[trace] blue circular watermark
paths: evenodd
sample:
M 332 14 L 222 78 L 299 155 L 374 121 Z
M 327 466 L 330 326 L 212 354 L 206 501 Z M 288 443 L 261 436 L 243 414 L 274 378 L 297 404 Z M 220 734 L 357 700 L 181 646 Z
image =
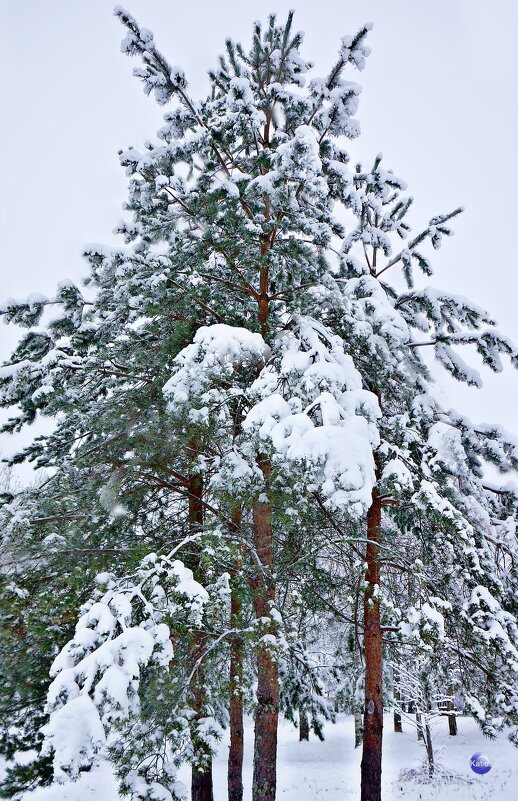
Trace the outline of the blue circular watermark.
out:
M 488 756 L 481 752 L 477 752 L 470 758 L 470 765 L 472 770 L 476 773 L 480 775 L 486 774 L 491 770 L 492 766 L 491 762 Z

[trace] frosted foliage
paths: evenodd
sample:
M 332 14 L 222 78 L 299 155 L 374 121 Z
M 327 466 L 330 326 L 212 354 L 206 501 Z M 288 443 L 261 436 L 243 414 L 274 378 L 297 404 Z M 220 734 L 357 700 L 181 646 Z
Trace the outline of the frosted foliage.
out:
M 407 346 L 411 336 L 409 327 L 401 312 L 395 308 L 378 281 L 368 275 L 360 278 L 351 278 L 345 286 L 344 291 L 349 298 L 354 298 L 361 308 L 363 317 L 370 327 L 372 334 L 377 341 L 388 344 L 393 352 L 398 348 Z
M 278 174 L 291 179 L 309 179 L 322 172 L 322 163 L 320 159 L 318 144 L 314 130 L 308 126 L 300 126 L 295 130 L 293 139 L 289 143 L 278 145 L 276 153 L 276 163 Z
M 499 601 L 493 596 L 487 587 L 479 585 L 473 589 L 470 599 L 464 605 L 464 611 L 469 612 L 473 621 L 478 635 L 489 643 L 498 640 L 506 652 L 509 663 L 513 670 L 518 674 L 518 628 L 515 617 L 501 608 Z
M 183 413 L 187 408 L 189 419 L 208 424 L 217 419 L 223 424 L 237 395 L 241 396 L 245 404 L 242 423 L 243 434 L 220 464 L 218 474 L 212 478 L 212 486 L 222 486 L 228 482 L 251 483 L 260 476 L 250 451 L 250 437 L 259 450 L 270 449 L 274 463 L 281 469 L 289 471 L 295 465 L 306 471 L 306 483 L 321 491 L 328 503 L 349 513 L 359 514 L 369 506 L 374 478 L 373 448 L 378 444 L 377 421 L 379 410 L 375 396 L 362 389 L 361 377 L 349 355 L 345 353 L 343 341 L 313 319 L 301 316 L 294 322 L 291 331 L 280 334 L 271 351 L 260 335 L 228 326 L 216 325 L 199 329 L 192 344 L 183 349 L 177 358 L 178 369 L 164 387 L 171 414 Z M 259 375 L 242 388 L 240 382 L 252 366 Z
M 260 334 L 251 332 L 246 329 L 219 324 L 208 327 L 201 327 L 196 333 L 192 344 L 183 349 L 175 359 L 176 370 L 164 387 L 164 393 L 169 400 L 171 409 L 201 395 L 205 389 L 232 377 L 235 372 L 242 368 L 263 362 L 268 358 L 270 351 Z
M 430 430 L 428 441 L 429 446 L 435 454 L 429 459 L 428 463 L 433 472 L 446 468 L 454 475 L 459 475 L 467 470 L 467 460 L 465 451 L 463 447 L 460 431 L 443 423 L 436 423 Z
M 400 491 L 404 489 L 412 489 L 414 485 L 412 475 L 408 467 L 399 459 L 390 459 L 385 465 L 382 472 L 381 479 L 382 482 L 387 482 L 394 485 L 395 489 Z
M 171 67 L 156 47 L 153 35 L 148 29 L 139 27 L 134 18 L 124 9 L 120 6 L 115 6 L 114 13 L 127 26 L 127 34 L 121 44 L 121 51 L 128 55 L 141 55 L 146 65 L 144 69 L 136 68 L 133 73 L 142 80 L 146 94 L 154 93 L 157 102 L 161 105 L 166 104 L 174 93 L 186 85 L 185 77 L 182 70 L 177 67 Z
M 304 467 L 306 482 L 322 492 L 327 502 L 352 514 L 361 514 L 370 504 L 374 475 L 373 449 L 378 443 L 377 421 L 379 410 L 375 396 L 361 388 L 361 378 L 350 357 L 344 351 L 344 342 L 312 319 L 300 317 L 292 331 L 281 336 L 271 363 L 267 364 L 251 387 L 252 398 L 258 398 L 243 421 L 244 431 L 257 439 L 261 448 L 270 447 L 275 461 L 290 469 L 289 464 Z
M 348 82 L 344 81 L 342 85 L 332 90 L 329 94 L 330 105 L 321 112 L 320 117 L 320 122 L 323 128 L 330 133 L 340 135 L 345 135 L 349 138 L 354 138 L 360 134 L 360 126 L 358 121 L 353 118 L 357 111 L 358 107 L 359 96 L 361 92 L 361 87 L 353 82 Z
M 174 781 L 173 786 L 173 793 L 161 784 L 157 782 L 148 782 L 144 777 L 136 775 L 131 782 L 131 787 L 132 797 L 138 801 L 141 799 L 145 801 L 185 801 L 187 798 L 186 788 L 179 782 Z
M 400 625 L 401 634 L 405 637 L 414 639 L 420 641 L 423 635 L 427 636 L 431 633 L 440 640 L 443 640 L 445 636 L 445 627 L 444 614 L 436 607 L 439 605 L 444 607 L 444 603 L 439 599 L 429 598 L 429 602 L 424 602 L 420 608 L 410 607 L 407 611 L 406 620 L 402 621 Z M 447 608 L 451 609 L 451 604 L 446 604 Z
M 92 764 L 106 743 L 111 731 L 131 717 L 137 717 L 139 712 L 139 682 L 143 667 L 153 665 L 166 669 L 174 655 L 171 645 L 169 623 L 179 614 L 188 620 L 198 621 L 207 596 L 206 590 L 193 579 L 192 572 L 179 561 L 152 554 L 145 558 L 134 576 L 118 580 L 107 574 L 99 575 L 98 581 L 109 588 L 86 604 L 77 625 L 74 637 L 65 646 L 52 663 L 51 674 L 54 678 L 48 690 L 46 711 L 50 714 L 50 721 L 44 728 L 46 754 L 53 751 L 55 775 L 60 780 L 77 777 L 79 770 Z
M 54 752 L 54 776 L 57 781 L 61 781 L 78 776 L 82 768 L 88 768 L 95 763 L 96 756 L 102 749 L 106 743 L 105 729 L 101 722 L 97 708 L 91 698 L 87 695 L 79 695 L 70 698 L 65 705 L 57 709 L 44 729 L 45 741 L 43 753 Z

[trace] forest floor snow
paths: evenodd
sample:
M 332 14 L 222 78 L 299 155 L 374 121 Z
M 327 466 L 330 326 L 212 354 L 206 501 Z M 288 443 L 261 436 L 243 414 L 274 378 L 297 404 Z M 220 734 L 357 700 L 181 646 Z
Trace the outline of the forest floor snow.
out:
M 385 724 L 383 764 L 383 801 L 409 800 L 415 801 L 516 801 L 518 797 L 518 752 L 502 734 L 493 742 L 484 737 L 473 720 L 461 717 L 458 721 L 459 734 L 455 737 L 449 737 L 446 717 L 438 721 L 433 731 L 438 774 L 430 784 L 420 770 L 424 757 L 424 747 L 415 739 L 415 731 L 409 722 L 403 721 L 404 734 L 393 733 L 391 716 L 386 714 Z M 361 749 L 353 748 L 353 718 L 342 714 L 335 725 L 328 724 L 325 731 L 325 742 L 320 742 L 312 735 L 310 742 L 298 742 L 298 733 L 290 723 L 282 720 L 279 732 L 278 801 L 358 801 Z M 24 795 L 23 801 L 118 801 L 116 786 L 109 766 L 104 764 L 85 774 L 75 783 L 40 789 Z M 226 801 L 226 758 L 229 740 L 225 737 L 221 743 L 218 755 L 214 763 L 214 801 Z M 250 801 L 251 795 L 253 728 L 252 722 L 247 720 L 244 771 L 245 801 Z M 492 764 L 491 772 L 478 776 L 470 769 L 470 757 L 478 751 L 487 754 Z M 191 771 L 186 767 L 181 769 L 179 777 L 188 787 Z

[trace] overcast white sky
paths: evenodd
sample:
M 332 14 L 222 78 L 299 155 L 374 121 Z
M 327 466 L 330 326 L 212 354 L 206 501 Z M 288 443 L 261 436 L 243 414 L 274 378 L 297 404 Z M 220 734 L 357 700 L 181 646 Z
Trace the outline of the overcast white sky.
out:
M 493 312 L 505 333 L 518 342 L 518 278 L 516 246 L 518 167 L 516 143 L 518 80 L 516 41 L 518 2 L 512 0 L 272 0 L 268 3 L 230 0 L 127 0 L 122 4 L 153 32 L 168 60 L 185 68 L 193 95 L 204 90 L 206 70 L 215 63 L 226 36 L 247 41 L 252 22 L 276 10 L 281 16 L 294 7 L 296 26 L 306 32 L 304 53 L 323 75 L 335 59 L 339 38 L 369 20 L 375 24 L 369 40 L 373 51 L 364 72 L 351 77 L 364 87 L 359 113 L 363 134 L 350 148 L 352 159 L 370 159 L 381 150 L 386 164 L 407 181 L 415 202 L 412 219 L 416 227 L 436 214 L 464 204 L 465 214 L 455 221 L 456 234 L 434 257 L 436 285 L 464 294 Z M 0 186 L 1 296 L 21 297 L 35 290 L 51 295 L 57 281 L 68 276 L 78 280 L 86 272 L 80 255 L 86 242 L 115 242 L 112 230 L 120 215 L 127 181 L 117 161 L 117 150 L 153 138 L 163 113 L 130 74 L 136 63 L 120 54 L 121 26 L 112 15 L 113 0 L 0 0 L 0 51 L 3 65 L 0 81 L 2 180 Z M 483 391 L 450 389 L 453 405 L 478 419 L 498 421 L 517 433 L 518 376 L 508 368 L 501 377 L 488 376 Z M 0 356 L 6 356 L 16 339 L 15 332 L 1 327 Z

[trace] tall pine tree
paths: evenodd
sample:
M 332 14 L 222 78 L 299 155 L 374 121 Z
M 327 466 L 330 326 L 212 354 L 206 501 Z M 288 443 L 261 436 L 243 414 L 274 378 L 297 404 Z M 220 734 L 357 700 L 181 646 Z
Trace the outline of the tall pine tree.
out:
M 472 384 L 479 380 L 458 355 L 458 346 L 473 344 L 489 367 L 498 371 L 502 352 L 517 363 L 517 353 L 485 312 L 459 296 L 413 285 L 413 266 L 431 275 L 425 242 L 437 248 L 459 210 L 433 219 L 417 236 L 408 236 L 406 186 L 376 158 L 371 169 L 350 168 L 346 140 L 356 138 L 359 86 L 343 77 L 348 67 L 364 68 L 368 26 L 341 41 L 338 60 L 322 79 L 301 56 L 302 34 L 270 17 L 264 29 L 256 23 L 249 50 L 229 40 L 203 101 L 192 99 L 184 72 L 171 66 L 130 13 L 115 9 L 126 30 L 122 51 L 141 60 L 134 72 L 167 113 L 157 142 L 119 154 L 130 180 L 122 248 L 91 247 L 86 254 L 90 268 L 83 291 L 67 281 L 50 300 L 41 296 L 5 303 L 4 318 L 29 329 L 0 375 L 3 406 L 19 408 L 4 430 L 16 431 L 42 413 L 56 419 L 56 429 L 18 455 L 52 469 L 45 487 L 5 499 L 5 552 L 23 546 L 54 579 L 56 609 L 81 610 L 75 635 L 65 625 L 28 653 L 41 691 L 49 667 L 53 677 L 45 705 L 22 694 L 8 670 L 0 674 L 2 696 L 12 698 L 7 725 L 27 709 L 31 739 L 43 722 L 45 740 L 37 773 L 46 780 L 51 759 L 57 779 L 73 778 L 107 754 L 135 799 L 177 797 L 176 765 L 187 760 L 193 765 L 192 799 L 212 801 L 211 759 L 221 725 L 231 718 L 229 794 L 232 801 L 242 798 L 242 707 L 256 678 L 253 801 L 274 801 L 275 791 L 278 711 L 309 710 L 317 731 L 327 709 L 310 658 L 312 615 L 336 609 L 363 649 L 366 667 L 361 801 L 380 800 L 384 659 L 400 649 L 438 649 L 462 669 L 469 705 L 487 731 L 516 715 L 512 668 L 518 646 L 511 564 L 516 555 L 516 493 L 485 482 L 485 461 L 507 471 L 518 466 L 517 444 L 496 426 L 475 426 L 437 401 L 422 348 L 428 346 L 452 376 Z M 22 629 L 17 614 L 7 619 L 7 637 L 38 638 L 39 607 L 29 603 Z M 34 577 L 18 565 L 6 590 L 23 599 Z M 66 554 L 81 562 L 83 581 L 59 568 Z M 283 601 L 295 582 L 307 589 L 307 604 Z M 65 733 L 71 719 L 81 719 L 81 735 L 72 749 Z M 409 287 L 403 291 L 388 279 L 401 267 Z M 334 568 L 333 538 L 349 556 Z

